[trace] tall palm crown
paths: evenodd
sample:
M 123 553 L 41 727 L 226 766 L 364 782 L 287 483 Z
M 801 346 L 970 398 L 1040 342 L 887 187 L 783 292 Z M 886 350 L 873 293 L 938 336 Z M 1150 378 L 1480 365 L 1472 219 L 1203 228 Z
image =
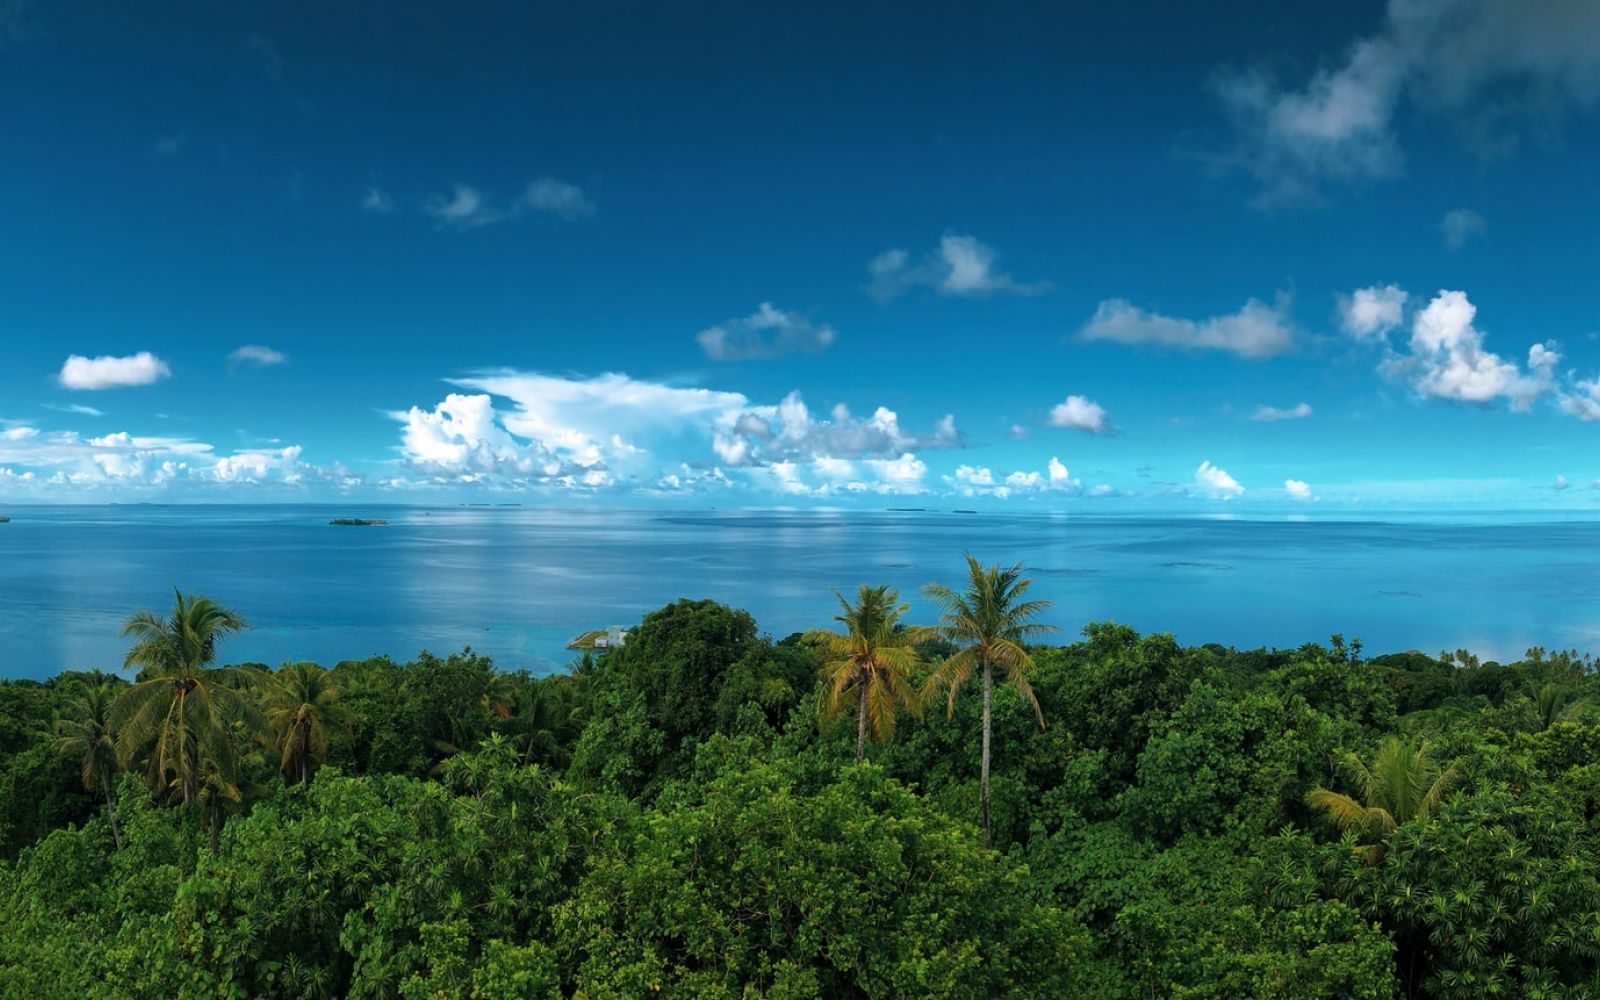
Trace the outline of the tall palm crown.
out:
M 110 720 L 118 733 L 118 754 L 125 767 L 145 753 L 151 782 L 158 787 L 171 786 L 186 806 L 195 800 L 201 787 L 204 765 L 231 779 L 238 757 L 231 723 L 236 719 L 255 722 L 253 703 L 227 682 L 247 680 L 238 670 L 207 669 L 221 640 L 248 627 L 240 616 L 202 596 L 175 592 L 174 610 L 165 618 L 149 610 L 133 614 L 123 626 L 123 634 L 136 640 L 125 657 L 125 667 L 139 667 L 138 680 L 117 699 Z
M 53 748 L 62 756 L 80 763 L 82 785 L 86 792 L 102 794 L 114 841 L 120 850 L 120 833 L 115 814 L 114 793 L 114 776 L 119 762 L 111 722 L 112 713 L 118 692 L 118 683 L 112 678 L 101 675 L 78 682 L 62 716 L 55 721 L 53 732 Z
M 268 730 L 274 737 L 274 745 L 280 752 L 280 771 L 304 784 L 309 781 L 313 764 L 326 761 L 330 727 L 341 728 L 347 724 L 348 716 L 339 703 L 343 693 L 329 671 L 316 664 L 303 662 L 285 665 L 267 689 L 265 719 Z
M 1045 600 L 1024 600 L 1032 581 L 1022 576 L 1021 563 L 1006 569 L 997 565 L 985 567 L 969 553 L 966 558 L 969 577 L 965 588 L 960 592 L 941 584 L 930 584 L 923 589 L 926 596 L 943 609 L 936 632 L 959 648 L 929 676 L 923 692 L 924 698 L 939 689 L 947 690 L 947 713 L 953 714 L 956 693 L 976 670 L 981 670 L 982 690 L 980 776 L 980 806 L 985 845 L 993 843 L 990 816 L 990 780 L 993 667 L 1002 667 L 1005 678 L 1034 709 L 1040 725 L 1044 726 L 1043 714 L 1026 676 L 1034 663 L 1024 644 L 1055 629 L 1034 620 L 1053 605 Z
M 1022 576 L 1022 564 L 1003 569 L 997 565 L 984 568 L 974 556 L 966 556 L 969 578 L 966 588 L 960 592 L 938 583 L 924 587 L 924 594 L 942 609 L 938 634 L 961 648 L 944 662 L 927 680 L 927 690 L 948 689 L 948 710 L 952 713 L 956 694 L 977 667 L 991 664 L 1005 669 L 1007 682 L 1012 684 L 1035 711 L 1042 728 L 1044 719 L 1026 676 L 1033 663 L 1024 643 L 1053 631 L 1055 627 L 1032 620 L 1054 605 L 1046 600 L 1023 600 L 1033 581 Z
M 1368 849 L 1368 859 L 1375 862 L 1384 856 L 1383 842 L 1406 822 L 1427 816 L 1440 805 L 1459 777 L 1455 767 L 1443 768 L 1433 759 L 1431 744 L 1426 740 L 1413 742 L 1394 735 L 1382 741 L 1370 766 L 1354 753 L 1346 754 L 1339 766 L 1359 789 L 1363 801 L 1323 788 L 1316 788 L 1306 795 L 1308 804 L 1327 813 L 1341 827 L 1379 841 Z
M 920 703 L 910 677 L 921 661 L 915 645 L 925 634 L 925 630 L 901 623 L 910 606 L 900 602 L 898 592 L 888 587 L 861 586 L 854 604 L 835 591 L 841 610 L 833 619 L 841 625 L 839 630 L 818 629 L 807 633 L 807 639 L 823 648 L 825 659 L 821 672 L 819 714 L 824 723 L 836 717 L 853 699 L 857 713 L 857 761 L 863 760 L 868 736 L 880 742 L 892 737 L 899 707 L 919 711 Z
M 1530 691 L 1534 720 L 1539 731 L 1547 730 L 1559 722 L 1577 720 L 1593 706 L 1588 699 L 1580 697 L 1576 687 L 1550 681 Z

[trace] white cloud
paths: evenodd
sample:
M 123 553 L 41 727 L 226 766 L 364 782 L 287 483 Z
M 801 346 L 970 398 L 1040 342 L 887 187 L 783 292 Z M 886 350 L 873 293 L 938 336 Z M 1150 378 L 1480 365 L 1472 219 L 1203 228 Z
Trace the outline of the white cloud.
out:
M 82 404 L 75 404 L 60 405 L 45 403 L 44 407 L 52 410 L 86 416 L 97 417 L 104 417 L 104 412 L 96 408 Z
M 68 389 L 87 390 L 99 390 L 117 387 L 148 385 L 171 375 L 170 366 L 150 352 L 142 351 L 132 356 L 103 356 L 92 358 L 76 355 L 69 356 L 58 375 L 59 383 Z
M 233 369 L 242 364 L 251 364 L 264 367 L 286 364 L 289 360 L 287 355 L 272 348 L 260 345 L 244 345 L 231 352 L 227 358 L 229 368 Z
M 1261 406 L 1251 418 L 1253 421 L 1270 422 L 1309 418 L 1313 412 L 1312 407 L 1307 403 L 1301 402 L 1291 408 L 1280 408 L 1268 405 Z
M 1284 483 L 1285 494 L 1288 498 L 1298 500 L 1309 500 L 1312 496 L 1310 485 L 1303 481 L 1288 478 Z
M 1526 410 L 1549 385 L 1539 374 L 1526 375 L 1513 363 L 1484 348 L 1484 334 L 1474 326 L 1476 308 L 1462 291 L 1441 291 L 1413 320 L 1409 357 L 1392 362 L 1391 368 L 1405 373 L 1414 387 L 1421 395 L 1482 404 L 1502 397 L 1509 400 L 1513 409 Z M 1548 375 L 1547 365 L 1539 370 Z
M 1358 340 L 1381 339 L 1402 324 L 1407 293 L 1393 284 L 1380 287 L 1376 286 L 1360 289 L 1338 300 L 1343 330 Z
M 942 477 L 947 489 L 960 496 L 988 496 L 1002 499 L 1021 495 L 1051 493 L 1080 494 L 1084 491 L 1081 481 L 1072 477 L 1067 468 L 1058 458 L 1052 456 L 1045 472 L 1030 470 L 1017 470 L 1000 477 L 987 467 L 966 465 L 958 466 L 954 474 Z
M 893 249 L 882 253 L 869 263 L 869 293 L 880 302 L 886 302 L 918 286 L 929 287 L 941 295 L 975 298 L 998 294 L 1035 295 L 1050 289 L 1049 282 L 1020 282 L 996 268 L 997 252 L 971 235 L 947 234 L 941 240 L 938 248 L 913 263 L 907 250 Z
M 1087 341 L 1110 341 L 1125 344 L 1154 344 L 1188 350 L 1219 350 L 1254 359 L 1268 358 L 1288 351 L 1292 345 L 1293 333 L 1287 314 L 1287 298 L 1282 297 L 1272 306 L 1251 298 L 1238 312 L 1197 321 L 1147 312 L 1122 299 L 1103 300 L 1079 335 Z
M 368 213 L 385 215 L 392 214 L 396 211 L 396 206 L 391 196 L 381 188 L 369 186 L 364 193 L 361 202 L 362 209 Z
M 1382 344 L 1383 358 L 1380 371 L 1405 380 L 1420 396 L 1480 404 L 1506 399 L 1513 410 L 1526 411 L 1544 394 L 1554 392 L 1563 409 L 1581 417 L 1585 408 L 1581 397 L 1558 385 L 1557 369 L 1562 357 L 1552 343 L 1535 343 L 1529 350 L 1526 370 L 1485 347 L 1485 334 L 1475 326 L 1477 309 L 1463 291 L 1442 290 L 1412 316 L 1410 338 L 1400 351 L 1389 342 L 1388 333 L 1402 323 L 1407 294 L 1394 285 L 1360 290 L 1341 300 L 1346 330 L 1358 338 Z M 1585 383 L 1573 384 L 1580 394 Z
M 729 320 L 701 331 L 695 338 L 709 358 L 719 361 L 735 361 L 776 358 L 795 352 L 819 354 L 833 344 L 838 334 L 830 325 L 813 323 L 799 314 L 785 312 L 763 301 L 750 316 Z
M 826 418 L 815 418 L 797 392 L 772 406 L 754 404 L 743 394 L 649 382 L 614 373 L 583 379 L 497 370 L 451 381 L 467 392 L 452 393 L 434 408 L 414 407 L 390 415 L 403 425 L 400 451 L 403 463 L 431 483 L 478 483 L 511 488 L 625 486 L 670 490 L 709 488 L 733 472 L 752 483 L 785 492 L 823 495 L 836 490 L 903 492 L 919 487 L 927 467 L 914 452 L 922 448 L 955 448 L 962 442 L 952 419 L 946 417 L 928 435 L 905 432 L 893 411 L 880 407 L 869 418 L 856 418 L 841 404 Z M 713 477 L 702 472 L 711 467 L 724 471 Z M 703 470 L 691 477 L 683 469 Z
M 1081 395 L 1069 395 L 1063 402 L 1053 406 L 1049 416 L 1049 423 L 1052 427 L 1073 429 L 1095 435 L 1107 435 L 1115 432 L 1103 407 Z
M 1225 499 L 1240 495 L 1245 491 L 1243 486 L 1226 471 L 1213 465 L 1208 461 L 1203 461 L 1197 469 L 1194 477 L 1196 486 L 1205 492 Z
M 271 480 L 292 484 L 299 483 L 305 474 L 300 458 L 302 450 L 298 445 L 275 449 L 245 450 L 218 459 L 208 472 L 220 482 L 257 482 Z
M 443 227 L 463 230 L 476 228 L 517 217 L 529 212 L 551 215 L 570 220 L 591 216 L 596 208 L 578 186 L 544 176 L 530 182 L 523 192 L 508 203 L 498 204 L 475 187 L 460 183 L 452 184 L 450 195 L 435 197 L 424 204 L 423 210 Z
M 564 219 L 574 219 L 592 216 L 595 211 L 595 206 L 578 186 L 549 177 L 541 177 L 530 182 L 518 202 L 519 207 L 529 210 L 554 215 Z
M 13 426 L 0 434 L 0 466 L 22 468 L 26 471 L 8 476 L 6 482 L 27 485 L 31 494 L 43 497 L 101 492 L 111 496 L 182 491 L 202 495 L 217 488 L 268 484 L 297 488 L 313 482 L 342 489 L 361 485 L 361 479 L 341 466 L 328 470 L 303 462 L 299 445 L 273 449 L 247 449 L 220 456 L 211 444 L 182 437 L 137 435 L 124 430 L 86 438 L 73 431 L 49 431 Z
M 1019 424 L 1013 424 L 1008 431 L 1008 436 L 1013 440 L 1027 440 L 1031 434 L 1030 430 L 1026 426 Z
M 1487 231 L 1486 221 L 1480 213 L 1470 209 L 1454 209 L 1445 213 L 1441 221 L 1440 226 L 1446 247 L 1452 250 L 1458 250 L 1465 246 L 1472 238 L 1484 235 Z
M 1558 404 L 1563 411 L 1585 422 L 1600 422 L 1600 376 L 1595 379 L 1586 381 L 1576 381 L 1571 389 L 1558 393 Z
M 1570 486 L 1570 484 L 1565 476 L 1557 474 L 1550 488 L 1558 492 L 1567 490 Z
M 817 457 L 886 459 L 924 448 L 943 449 L 960 447 L 962 440 L 951 415 L 942 419 L 931 434 L 919 435 L 902 429 L 896 412 L 879 406 L 870 417 L 857 418 L 842 404 L 836 405 L 826 419 L 815 418 L 798 392 L 792 392 L 776 406 L 750 406 L 717 420 L 712 444 L 720 460 L 728 466 L 754 466 L 786 461 L 813 462 Z
M 1260 184 L 1259 207 L 1318 199 L 1324 183 L 1361 181 L 1397 175 L 1405 165 L 1395 126 L 1401 107 L 1450 113 L 1481 150 L 1504 150 L 1515 144 L 1524 119 L 1545 116 L 1566 104 L 1589 105 L 1600 96 L 1600 50 L 1592 42 L 1600 33 L 1600 5 L 1583 2 L 1506 3 L 1501 0 L 1391 0 L 1379 32 L 1353 42 L 1338 63 L 1318 69 L 1301 88 L 1284 88 L 1261 72 L 1223 75 L 1218 91 L 1235 120 L 1240 142 L 1229 162 L 1251 173 Z

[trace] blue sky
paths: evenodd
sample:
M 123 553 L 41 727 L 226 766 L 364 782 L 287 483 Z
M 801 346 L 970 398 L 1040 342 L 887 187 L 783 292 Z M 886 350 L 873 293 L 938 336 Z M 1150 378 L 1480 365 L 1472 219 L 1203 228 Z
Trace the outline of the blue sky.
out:
M 1071 510 L 1400 507 L 1451 503 L 1584 509 L 1600 503 L 1599 237 L 1600 9 L 1585 4 L 1426 0 L 1327 5 L 789 4 L 386 5 L 2 3 L 0 57 L 7 153 L 0 161 L 0 502 L 370 500 L 592 503 L 963 505 Z

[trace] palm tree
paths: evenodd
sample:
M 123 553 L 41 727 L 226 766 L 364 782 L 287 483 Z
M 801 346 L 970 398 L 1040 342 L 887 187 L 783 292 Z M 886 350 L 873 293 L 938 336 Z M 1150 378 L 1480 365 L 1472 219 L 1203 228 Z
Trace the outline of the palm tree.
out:
M 1454 766 L 1443 769 L 1432 759 L 1430 742 L 1424 739 L 1416 742 L 1392 735 L 1381 742 L 1370 768 L 1356 753 L 1347 753 L 1338 764 L 1360 791 L 1362 801 L 1324 788 L 1312 789 L 1305 798 L 1308 804 L 1327 813 L 1340 827 L 1377 840 L 1366 852 L 1370 863 L 1381 861 L 1386 851 L 1386 841 L 1403 823 L 1429 815 L 1443 800 L 1459 776 Z
M 110 720 L 117 693 L 117 681 L 97 672 L 97 676 L 76 682 L 65 716 L 57 719 L 54 725 L 53 747 L 58 754 L 80 762 L 83 788 L 90 793 L 100 792 L 104 797 L 104 806 L 116 848 L 120 851 L 121 843 L 113 794 L 118 758 Z
M 570 676 L 555 676 L 529 683 L 515 702 L 515 711 L 498 727 L 521 752 L 523 763 L 539 763 L 556 767 L 565 766 L 567 756 L 562 747 L 569 745 L 572 737 L 582 727 L 577 720 L 580 709 L 577 693 L 577 682 Z
M 285 665 L 267 689 L 265 719 L 268 732 L 274 736 L 274 745 L 280 752 L 280 771 L 304 784 L 309 782 L 313 763 L 326 761 L 329 727 L 342 728 L 348 723 L 348 716 L 339 704 L 342 692 L 330 672 L 317 664 L 303 662 Z
M 237 775 L 225 774 L 208 764 L 204 767 L 195 799 L 199 807 L 202 827 L 208 829 L 210 846 L 213 855 L 218 851 L 220 834 L 226 815 L 239 809 L 243 801 L 243 795 L 237 781 Z
M 230 721 L 238 717 L 253 725 L 256 716 L 251 701 L 227 682 L 250 678 L 233 669 L 208 669 L 220 640 L 247 627 L 241 616 L 199 595 L 186 595 L 175 590 L 175 604 L 168 618 L 146 610 L 129 617 L 122 634 L 136 639 L 125 658 L 125 667 L 141 667 L 134 684 L 118 697 L 109 720 L 117 733 L 118 756 L 125 767 L 145 751 L 150 778 L 154 787 L 169 787 L 186 807 L 196 800 L 207 768 L 231 781 L 236 771 L 238 753 Z
M 1004 681 L 1011 684 L 1034 709 L 1042 730 L 1045 719 L 1026 677 L 1033 664 L 1025 643 L 1056 628 L 1032 620 L 1053 605 L 1048 601 L 1023 599 L 1032 583 L 1021 575 L 1021 563 L 1003 570 L 999 565 L 984 567 L 970 553 L 966 557 L 969 579 L 962 593 L 937 583 L 924 587 L 924 594 L 943 609 L 937 633 L 960 648 L 943 662 L 926 681 L 924 696 L 939 688 L 948 690 L 947 714 L 953 715 L 956 694 L 977 668 L 982 670 L 982 725 L 980 783 L 981 816 L 985 846 L 992 846 L 990 811 L 991 708 L 994 666 L 1005 669 Z
M 1591 706 L 1590 700 L 1578 696 L 1577 690 L 1573 686 L 1551 682 L 1529 691 L 1537 731 L 1547 730 L 1559 722 L 1578 720 Z
M 844 627 L 839 631 L 819 629 L 806 633 L 807 640 L 822 647 L 826 659 L 821 669 L 822 684 L 819 693 L 819 719 L 825 724 L 838 716 L 853 697 L 857 718 L 856 762 L 863 761 L 868 735 L 881 742 L 892 737 L 898 707 L 920 711 L 920 702 L 911 683 L 911 673 L 921 661 L 915 646 L 926 630 L 902 624 L 901 620 L 909 608 L 892 588 L 861 586 L 855 605 L 835 590 L 842 612 L 833 618 Z

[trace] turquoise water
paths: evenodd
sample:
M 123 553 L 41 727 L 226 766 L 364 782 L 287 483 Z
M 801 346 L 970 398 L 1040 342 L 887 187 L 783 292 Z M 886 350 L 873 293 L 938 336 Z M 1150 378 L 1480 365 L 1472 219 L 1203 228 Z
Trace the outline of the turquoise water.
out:
M 911 596 L 929 580 L 957 581 L 966 549 L 989 561 L 1024 562 L 1068 637 L 1087 621 L 1113 619 L 1146 631 L 1173 631 L 1181 641 L 1255 646 L 1324 641 L 1334 631 L 1364 638 L 1369 652 L 1469 648 L 1487 657 L 1515 656 L 1531 645 L 1600 652 L 1600 520 L 1549 521 L 1550 515 L 1505 515 L 1247 519 L 960 514 L 947 512 L 672 512 L 499 507 L 21 507 L 0 528 L 0 676 L 43 677 L 65 668 L 116 667 L 126 647 L 117 630 L 130 610 L 168 607 L 173 585 L 206 594 L 241 611 L 255 626 L 223 648 L 225 660 L 333 662 L 385 653 L 398 658 L 470 645 L 506 668 L 557 670 L 569 660 L 564 642 L 585 628 L 636 622 L 645 611 L 681 596 L 709 597 L 749 609 L 774 636 L 826 623 L 833 610 L 830 588 L 887 582 Z M 384 516 L 386 527 L 333 527 L 334 516 Z

